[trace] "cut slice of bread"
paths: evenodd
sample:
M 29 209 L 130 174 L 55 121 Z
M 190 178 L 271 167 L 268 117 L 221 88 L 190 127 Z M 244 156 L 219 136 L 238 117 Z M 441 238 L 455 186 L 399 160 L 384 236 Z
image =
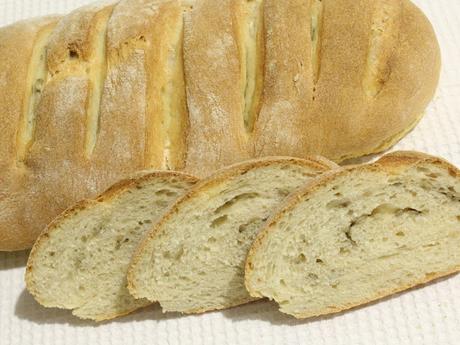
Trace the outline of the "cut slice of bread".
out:
M 245 284 L 252 297 L 267 297 L 276 301 L 281 311 L 299 318 L 304 318 L 337 312 L 357 306 L 452 273 L 460 270 L 460 173 L 457 168 L 440 159 L 415 152 L 398 152 L 385 156 L 374 164 L 355 166 L 325 174 L 291 196 L 265 224 L 254 243 L 248 255 L 245 273 Z
M 254 300 L 247 292 L 244 286 L 244 264 L 248 250 L 258 231 L 259 227 L 268 217 L 274 207 L 292 191 L 304 184 L 313 177 L 336 166 L 331 162 L 318 158 L 306 160 L 283 157 L 271 157 L 263 159 L 249 161 L 226 168 L 199 183 L 173 205 L 164 217 L 144 239 L 135 254 L 128 275 L 129 290 L 136 298 L 146 298 L 152 301 L 159 301 L 164 311 L 176 311 L 186 313 L 194 313 L 220 309 L 238 305 Z
M 133 252 L 141 238 L 172 202 L 196 182 L 196 178 L 182 173 L 170 172 L 149 172 L 132 179 L 122 181 L 113 186 L 95 200 L 84 200 L 66 211 L 53 221 L 40 236 L 31 251 L 26 270 L 26 287 L 39 303 L 47 307 L 55 307 L 73 310 L 73 314 L 79 317 L 99 321 L 118 317 L 150 303 L 146 300 L 135 300 L 127 290 L 126 273 Z

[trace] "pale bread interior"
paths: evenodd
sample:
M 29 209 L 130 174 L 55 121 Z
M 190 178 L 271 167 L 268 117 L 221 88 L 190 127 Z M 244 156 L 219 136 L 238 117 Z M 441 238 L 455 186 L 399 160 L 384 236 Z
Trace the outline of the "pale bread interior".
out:
M 45 233 L 41 235 L 31 254 L 26 275 L 27 287 L 39 302 L 46 307 L 54 307 L 73 309 L 73 314 L 81 318 L 104 320 L 128 313 L 133 310 L 149 304 L 148 300 L 135 300 L 129 293 L 126 287 L 126 274 L 132 253 L 143 235 L 161 215 L 172 201 L 182 194 L 194 183 L 195 179 L 185 175 L 164 173 L 147 177 L 123 187 L 113 195 L 103 196 L 97 200 L 84 202 L 63 218 L 56 220 Z
M 416 166 L 401 168 L 401 172 L 389 172 L 384 169 L 359 168 L 324 183 L 316 190 L 301 197 L 282 213 L 273 217 L 277 220 L 263 232 L 249 254 L 246 270 L 246 285 L 253 296 L 265 296 L 278 302 L 281 311 L 302 318 L 340 311 L 370 301 L 433 279 L 460 269 L 460 182 L 457 174 L 437 164 L 421 163 Z
M 326 169 L 326 167 L 305 164 L 298 161 L 281 159 L 265 165 L 256 164 L 249 169 L 235 171 L 231 168 L 215 175 L 194 188 L 187 196 L 176 204 L 170 212 L 144 241 L 134 259 L 129 275 L 130 290 L 136 297 L 159 301 L 164 311 L 175 311 L 189 313 L 220 309 L 252 301 L 244 286 L 244 265 L 248 249 L 255 237 L 261 224 L 267 219 L 274 207 L 292 191 Z

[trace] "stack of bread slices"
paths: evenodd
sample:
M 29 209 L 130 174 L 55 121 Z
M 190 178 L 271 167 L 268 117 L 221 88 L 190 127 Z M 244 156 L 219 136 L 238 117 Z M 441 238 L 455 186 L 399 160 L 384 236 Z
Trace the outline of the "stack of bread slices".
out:
M 232 307 L 266 297 L 277 301 L 282 312 L 301 318 L 337 312 L 374 300 L 460 270 L 460 171 L 444 160 L 416 152 L 394 152 L 373 163 L 342 168 L 323 158 L 271 157 L 248 161 L 227 167 L 200 181 L 193 176 L 175 172 L 146 172 L 115 185 L 96 199 L 80 202 L 56 218 L 42 233 L 32 249 L 26 271 L 27 288 L 41 305 L 69 309 L 78 317 L 100 321 L 123 315 L 154 302 L 159 302 L 164 311 L 195 313 Z

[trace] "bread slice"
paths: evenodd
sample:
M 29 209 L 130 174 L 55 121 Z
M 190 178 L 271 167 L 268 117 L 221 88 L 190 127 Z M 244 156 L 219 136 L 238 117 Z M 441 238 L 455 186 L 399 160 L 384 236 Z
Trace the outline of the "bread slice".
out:
M 374 164 L 356 166 L 323 175 L 289 198 L 276 214 L 268 221 L 251 248 L 246 264 L 245 279 L 246 286 L 252 297 L 267 297 L 276 301 L 281 311 L 299 318 L 304 318 L 337 312 L 360 305 L 460 270 L 460 173 L 458 169 L 441 159 L 413 152 L 398 152 L 385 156 Z
M 129 293 L 126 287 L 126 273 L 132 253 L 143 235 L 161 215 L 170 203 L 197 181 L 194 177 L 177 172 L 151 172 L 134 179 L 125 180 L 115 185 L 94 200 L 85 200 L 66 211 L 53 221 L 39 237 L 32 250 L 27 264 L 26 277 L 27 288 L 39 303 L 47 307 L 55 307 L 73 310 L 73 314 L 79 317 L 99 321 L 109 319 L 126 314 L 138 308 L 149 304 L 148 300 L 135 300 Z
M 244 265 L 247 252 L 258 231 L 259 226 L 266 220 L 274 207 L 292 191 L 305 183 L 313 177 L 335 166 L 328 161 L 316 159 L 303 160 L 292 158 L 273 157 L 257 160 L 253 160 L 224 169 L 202 181 L 175 203 L 164 217 L 144 239 L 137 250 L 128 273 L 129 290 L 136 298 L 146 298 L 152 301 L 159 301 L 164 311 L 175 311 L 187 313 L 194 313 L 227 308 L 254 300 L 247 292 L 244 286 Z

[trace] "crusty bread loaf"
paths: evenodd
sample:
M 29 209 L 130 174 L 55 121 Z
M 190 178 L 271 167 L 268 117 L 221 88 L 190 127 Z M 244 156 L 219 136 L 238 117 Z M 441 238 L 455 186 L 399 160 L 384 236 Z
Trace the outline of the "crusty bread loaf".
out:
M 368 302 L 460 270 L 460 171 L 445 161 L 422 154 L 410 152 L 398 152 L 384 157 L 374 164 L 351 167 L 320 176 L 302 190 L 293 194 L 271 218 L 260 232 L 251 249 L 246 263 L 245 283 L 252 297 L 267 297 L 279 303 L 280 311 L 302 318 L 337 312 Z
M 177 311 L 187 313 L 193 313 L 225 308 L 245 303 L 253 300 L 244 287 L 244 264 L 247 252 L 261 224 L 269 215 L 272 209 L 287 195 L 313 177 L 336 165 L 326 160 L 314 159 L 305 160 L 277 157 L 244 162 L 222 170 L 199 183 L 173 205 L 165 216 L 154 227 L 144 239 L 137 250 L 128 273 L 129 289 L 136 298 L 146 298 L 152 301 L 159 301 L 164 311 Z
M 2 135 L 0 139 L 0 250 L 15 250 L 30 247 L 39 232 L 53 217 L 78 200 L 95 196 L 116 181 L 142 169 L 182 169 L 198 176 L 204 176 L 221 167 L 243 160 L 270 155 L 305 156 L 319 154 L 337 161 L 383 150 L 392 145 L 416 124 L 434 93 L 438 80 L 440 64 L 439 48 L 430 23 L 409 0 L 285 0 L 113 0 L 83 7 L 60 19 L 56 26 L 55 19 L 35 20 L 0 29 L 0 107 Z
M 73 314 L 79 317 L 101 321 L 129 313 L 136 309 L 149 304 L 147 300 L 135 300 L 127 290 L 126 274 L 131 255 L 144 234 L 172 202 L 197 181 L 194 177 L 180 173 L 170 172 L 150 172 L 136 178 L 119 182 L 94 200 L 87 200 L 80 202 L 56 218 L 39 237 L 32 250 L 27 264 L 26 275 L 27 288 L 39 303 L 47 307 L 56 307 L 73 310 Z

